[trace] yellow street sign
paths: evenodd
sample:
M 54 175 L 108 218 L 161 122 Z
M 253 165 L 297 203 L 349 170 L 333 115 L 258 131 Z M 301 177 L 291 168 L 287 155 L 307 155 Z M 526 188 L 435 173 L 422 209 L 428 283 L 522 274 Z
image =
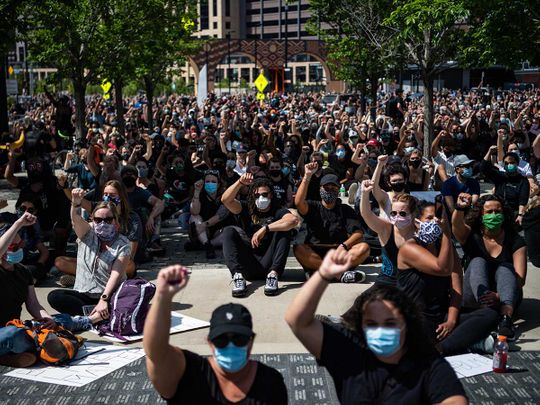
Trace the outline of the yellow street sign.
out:
M 257 100 L 264 100 L 265 98 L 265 94 L 260 92 L 258 92 L 256 98 L 257 96 Z
M 110 94 L 107 93 L 103 95 L 103 98 L 106 100 L 110 99 Z
M 108 93 L 112 85 L 107 79 L 104 79 L 101 84 L 101 87 L 103 91 L 105 94 Z
M 255 79 L 254 84 L 259 91 L 259 92 L 263 92 L 264 89 L 268 86 L 269 82 L 266 78 L 263 73 L 260 73 L 256 80 Z
M 8 69 L 8 73 L 11 77 L 12 74 L 13 76 L 14 70 L 12 66 L 9 66 Z

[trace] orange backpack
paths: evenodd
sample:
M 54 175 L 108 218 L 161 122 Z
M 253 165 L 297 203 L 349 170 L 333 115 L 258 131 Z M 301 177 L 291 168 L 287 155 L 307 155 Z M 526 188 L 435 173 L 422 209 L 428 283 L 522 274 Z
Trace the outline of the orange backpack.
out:
M 85 339 L 72 333 L 61 326 L 57 325 L 54 329 L 47 329 L 34 326 L 29 322 L 23 322 L 17 318 L 8 322 L 6 326 L 13 326 L 24 329 L 28 336 L 34 340 L 39 358 L 47 364 L 56 366 L 61 365 L 70 361 L 75 357 L 79 349 L 84 343 Z

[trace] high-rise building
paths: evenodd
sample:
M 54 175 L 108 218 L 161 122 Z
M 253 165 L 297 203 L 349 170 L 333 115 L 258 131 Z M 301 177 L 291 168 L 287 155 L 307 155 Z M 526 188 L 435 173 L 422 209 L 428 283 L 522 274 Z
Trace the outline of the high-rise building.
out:
M 247 39 L 268 40 L 316 40 L 317 36 L 307 32 L 307 22 L 310 17 L 309 0 L 300 0 L 293 2 L 282 0 L 199 0 L 199 13 L 198 30 L 194 35 L 200 38 L 209 38 L 237 40 Z M 214 80 L 218 88 L 244 89 L 251 86 L 263 66 L 256 66 L 253 56 L 238 52 L 226 56 L 217 67 Z M 297 54 L 287 59 L 288 77 L 292 86 L 324 87 L 326 80 L 325 72 L 320 61 L 310 54 Z M 194 84 L 195 80 L 194 70 L 187 63 L 185 69 L 184 78 L 189 77 L 189 82 Z

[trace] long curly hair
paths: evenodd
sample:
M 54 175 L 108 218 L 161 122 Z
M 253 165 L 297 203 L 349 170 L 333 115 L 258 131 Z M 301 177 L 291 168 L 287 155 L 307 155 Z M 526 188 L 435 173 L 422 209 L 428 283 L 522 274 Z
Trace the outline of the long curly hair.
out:
M 257 178 L 251 185 L 249 189 L 247 199 L 249 214 L 251 219 L 254 224 L 258 224 L 260 221 L 260 212 L 256 206 L 255 201 L 256 201 L 255 194 L 259 187 L 266 187 L 269 189 L 271 196 L 271 205 L 272 209 L 276 203 L 274 198 L 273 185 L 271 181 L 267 178 Z
M 513 219 L 513 215 L 511 209 L 506 205 L 504 200 L 500 197 L 496 195 L 488 194 L 490 195 L 485 195 L 479 198 L 477 202 L 470 208 L 467 211 L 464 219 L 466 224 L 470 226 L 473 229 L 482 229 L 482 214 L 483 208 L 486 202 L 491 201 L 496 201 L 500 203 L 503 209 L 504 220 L 503 225 L 503 229 L 506 231 L 514 231 Z
M 392 286 L 380 285 L 369 289 L 357 297 L 352 305 L 342 316 L 345 326 L 354 333 L 358 338 L 362 347 L 367 348 L 367 344 L 364 336 L 362 323 L 366 305 L 372 302 L 385 300 L 391 302 L 399 311 L 405 319 L 406 329 L 405 347 L 407 348 L 407 352 L 419 357 L 435 355 L 437 352 L 433 343 L 427 335 L 423 317 L 416 304 L 407 294 L 396 287 Z

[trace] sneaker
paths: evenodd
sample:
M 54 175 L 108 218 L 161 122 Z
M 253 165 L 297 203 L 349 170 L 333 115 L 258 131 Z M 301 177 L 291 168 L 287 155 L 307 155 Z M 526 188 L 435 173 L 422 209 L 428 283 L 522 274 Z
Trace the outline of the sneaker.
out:
M 37 357 L 34 353 L 24 352 L 22 353 L 11 353 L 0 356 L 0 365 L 9 367 L 20 368 L 24 368 L 29 367 L 36 363 Z
M 81 331 L 86 331 L 91 329 L 92 327 L 92 323 L 90 320 L 88 316 L 73 316 L 72 319 L 72 324 L 70 329 L 72 332 Z
M 58 284 L 61 286 L 66 288 L 73 287 L 75 283 L 75 276 L 67 274 L 64 274 L 64 275 L 60 277 Z
M 348 193 L 348 203 L 349 205 L 353 205 L 355 204 L 355 200 L 358 189 L 358 183 L 352 183 L 349 188 Z
M 494 350 L 495 341 L 494 337 L 490 334 L 486 338 L 479 341 L 478 341 L 470 346 L 469 346 L 468 350 L 472 353 L 485 354 L 492 354 Z
M 233 282 L 232 295 L 234 297 L 244 297 L 246 294 L 247 290 L 246 286 L 246 282 L 241 273 L 235 273 L 232 282 Z
M 165 248 L 163 248 L 158 240 L 155 240 L 147 249 L 147 251 L 150 255 L 155 256 L 161 257 L 165 255 L 167 253 L 166 252 Z
M 344 272 L 344 273 L 341 277 L 340 282 L 343 283 L 359 283 L 363 282 L 366 278 L 366 274 L 362 271 L 358 270 L 351 270 Z
M 499 323 L 498 328 L 498 334 L 502 336 L 506 336 L 507 340 L 514 340 L 515 338 L 515 330 L 511 317 L 508 315 L 504 315 Z
M 206 258 L 209 260 L 215 259 L 216 258 L 216 254 L 214 248 L 211 243 L 206 243 L 205 246 L 206 254 Z
M 264 294 L 268 296 L 273 296 L 277 294 L 278 292 L 278 279 L 276 274 L 274 273 L 267 275 L 266 282 L 264 288 Z

